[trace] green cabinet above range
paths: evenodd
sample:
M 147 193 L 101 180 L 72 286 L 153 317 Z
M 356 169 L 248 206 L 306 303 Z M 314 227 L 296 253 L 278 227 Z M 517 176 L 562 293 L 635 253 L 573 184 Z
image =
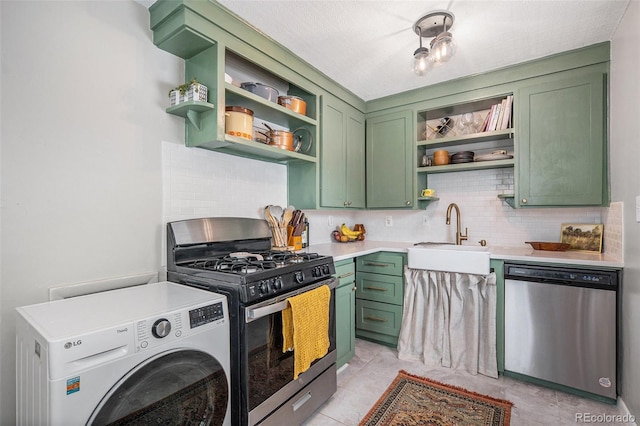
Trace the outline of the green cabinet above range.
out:
M 345 139 L 336 141 L 338 145 L 351 138 L 356 132 L 364 145 L 364 133 L 351 125 L 355 120 L 363 130 L 364 123 L 362 115 L 365 106 L 363 101 L 276 42 L 238 18 L 218 3 L 186 0 L 159 0 L 149 8 L 153 41 L 158 47 L 185 59 L 185 79 L 195 78 L 209 89 L 208 103 L 192 103 L 170 108 L 166 112 L 185 118 L 185 144 L 237 156 L 282 164 L 287 167 L 288 203 L 304 209 L 314 209 L 322 206 L 322 199 L 330 200 L 339 186 L 356 181 L 363 185 L 364 178 L 348 159 L 349 167 L 342 165 L 343 172 L 352 173 L 353 177 L 343 175 L 342 182 L 323 187 L 330 188 L 321 199 L 320 148 L 322 144 L 320 102 L 321 96 L 332 96 L 350 108 L 348 112 L 349 121 L 344 122 Z M 299 113 L 237 86 L 242 82 L 261 83 L 276 89 L 279 95 L 295 96 L 306 102 L 306 112 Z M 231 106 L 249 109 L 253 112 L 253 127 L 246 138 L 233 135 L 225 128 L 226 108 Z M 260 132 L 269 133 L 268 126 L 277 131 L 288 131 L 301 138 L 302 149 L 296 150 L 267 144 Z M 364 206 L 364 189 L 350 187 L 342 202 L 350 202 L 352 206 Z M 359 152 L 345 154 L 342 158 L 357 157 Z M 364 173 L 364 159 L 360 170 Z M 340 105 L 340 111 L 348 111 Z M 350 151 L 353 145 L 345 145 Z

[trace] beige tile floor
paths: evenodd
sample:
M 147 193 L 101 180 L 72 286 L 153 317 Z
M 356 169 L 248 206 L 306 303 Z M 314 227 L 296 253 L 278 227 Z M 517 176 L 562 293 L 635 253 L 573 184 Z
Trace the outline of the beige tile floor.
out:
M 515 405 L 512 409 L 511 425 L 547 425 L 580 424 L 576 420 L 576 413 L 589 413 L 593 415 L 619 415 L 624 414 L 618 406 L 610 405 L 530 384 L 505 377 L 494 379 L 480 375 L 474 376 L 462 371 L 456 371 L 441 367 L 428 367 L 418 362 L 402 361 L 397 358 L 397 351 L 391 348 L 363 340 L 356 339 L 356 354 L 347 367 L 338 373 L 338 391 L 303 424 L 307 426 L 332 426 L 357 425 L 397 375 L 398 371 L 402 369 L 412 374 L 429 378 L 445 383 L 463 387 L 472 391 L 511 401 Z M 620 423 L 595 423 L 599 425 L 622 424 Z

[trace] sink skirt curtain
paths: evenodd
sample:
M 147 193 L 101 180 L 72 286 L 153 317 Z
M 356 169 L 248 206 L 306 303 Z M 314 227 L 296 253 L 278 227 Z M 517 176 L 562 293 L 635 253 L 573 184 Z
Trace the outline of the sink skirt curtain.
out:
M 498 378 L 496 350 L 496 281 L 495 272 L 486 276 L 480 275 L 409 269 L 405 267 L 405 289 L 403 315 L 398 344 L 398 355 L 400 359 L 421 361 L 428 365 L 440 365 L 456 369 L 463 369 L 475 375 L 479 373 L 494 378 Z

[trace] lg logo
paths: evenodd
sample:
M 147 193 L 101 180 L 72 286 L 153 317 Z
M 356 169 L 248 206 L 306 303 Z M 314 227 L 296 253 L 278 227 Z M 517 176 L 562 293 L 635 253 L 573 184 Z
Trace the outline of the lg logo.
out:
M 70 349 L 70 348 L 78 346 L 82 344 L 82 341 L 80 340 L 76 340 L 78 341 L 69 342 L 65 343 L 64 348 L 66 349 Z

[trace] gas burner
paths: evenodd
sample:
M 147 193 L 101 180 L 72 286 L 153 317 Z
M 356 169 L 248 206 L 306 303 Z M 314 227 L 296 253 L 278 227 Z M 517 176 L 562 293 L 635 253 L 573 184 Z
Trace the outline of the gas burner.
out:
M 283 264 L 294 264 L 303 263 L 312 259 L 318 258 L 320 256 L 316 253 L 298 253 L 290 251 L 284 251 L 280 252 L 272 252 L 264 257 L 272 258 L 275 262 Z
M 238 256 L 236 252 L 231 254 L 216 258 L 193 261 L 187 266 L 198 269 L 238 274 L 249 274 L 257 272 L 276 268 L 278 265 L 274 260 L 263 260 L 263 256 L 256 254 Z

